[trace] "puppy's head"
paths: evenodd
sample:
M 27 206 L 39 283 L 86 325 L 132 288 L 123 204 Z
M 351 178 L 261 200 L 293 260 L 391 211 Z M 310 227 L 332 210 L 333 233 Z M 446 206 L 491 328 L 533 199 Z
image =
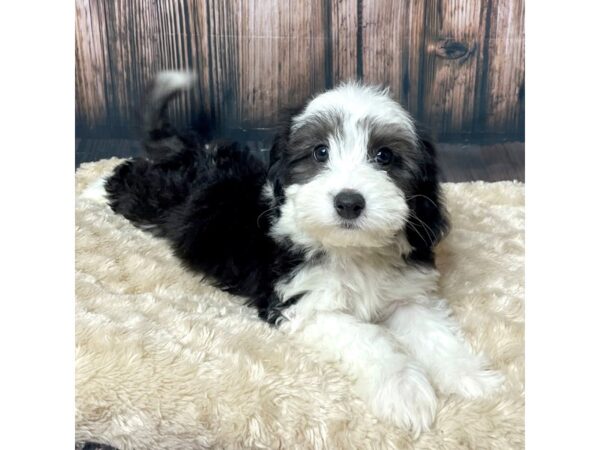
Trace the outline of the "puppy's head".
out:
M 408 113 L 383 90 L 353 83 L 344 85 L 315 97 L 297 114 L 292 117 L 284 130 L 277 138 L 271 151 L 270 186 L 279 205 L 279 216 L 273 227 L 273 236 L 286 238 L 301 246 L 330 248 L 343 247 L 384 247 L 399 241 L 410 244 L 412 256 L 419 259 L 430 258 L 432 249 L 446 228 L 446 221 L 440 199 L 434 147 L 419 135 Z

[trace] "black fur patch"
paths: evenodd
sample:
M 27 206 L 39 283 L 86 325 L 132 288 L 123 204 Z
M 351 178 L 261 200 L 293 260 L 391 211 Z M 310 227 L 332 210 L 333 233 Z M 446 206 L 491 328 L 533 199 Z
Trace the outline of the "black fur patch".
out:
M 214 144 L 211 152 L 201 149 L 187 149 L 157 161 L 138 158 L 118 166 L 105 185 L 111 207 L 117 213 L 121 214 L 134 223 L 169 241 L 175 253 L 189 269 L 206 275 L 220 288 L 233 294 L 247 297 L 250 304 L 266 314 L 272 309 L 281 309 L 280 302 L 272 291 L 276 280 L 286 275 L 304 260 L 303 255 L 274 242 L 267 234 L 270 224 L 267 201 L 261 198 L 268 167 L 244 148 L 234 143 Z
M 436 162 L 436 150 L 432 141 L 425 135 L 424 131 L 419 130 L 419 144 L 421 156 L 419 164 L 419 174 L 413 178 L 410 189 L 406 193 L 406 197 L 411 213 L 406 229 L 407 240 L 414 250 L 408 256 L 408 260 L 419 263 L 434 265 L 434 249 L 437 244 L 448 231 L 450 227 L 445 207 L 442 200 L 438 178 L 438 168 Z

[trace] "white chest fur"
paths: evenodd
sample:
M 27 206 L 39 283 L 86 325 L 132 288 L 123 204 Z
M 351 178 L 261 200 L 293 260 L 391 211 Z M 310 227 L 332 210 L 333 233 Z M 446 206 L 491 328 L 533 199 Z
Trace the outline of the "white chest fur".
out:
M 299 268 L 290 279 L 279 283 L 275 288 L 284 301 L 299 293 L 305 293 L 298 303 L 284 312 L 284 316 L 296 322 L 301 322 L 315 311 L 337 311 L 351 314 L 362 321 L 377 322 L 385 319 L 398 303 L 414 302 L 429 297 L 437 288 L 438 273 L 435 269 L 418 268 L 406 265 L 394 249 L 380 249 L 368 251 L 355 249 L 330 252 L 317 262 L 307 264 Z

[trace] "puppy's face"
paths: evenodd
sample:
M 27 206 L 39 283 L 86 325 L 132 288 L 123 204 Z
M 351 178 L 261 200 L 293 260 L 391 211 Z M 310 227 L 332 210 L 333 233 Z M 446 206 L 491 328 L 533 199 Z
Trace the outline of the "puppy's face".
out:
M 423 180 L 430 176 L 433 155 L 425 149 L 408 114 L 382 90 L 349 83 L 320 95 L 308 103 L 304 110 L 293 118 L 288 128 L 275 145 L 272 152 L 272 178 L 276 178 L 282 200 L 279 219 L 274 228 L 274 233 L 309 246 L 322 245 L 326 247 L 381 247 L 391 244 L 400 237 L 407 237 L 404 230 L 420 220 L 413 205 Z M 433 179 L 436 199 L 430 199 L 437 204 L 437 180 Z M 437 239 L 428 229 L 431 243 Z

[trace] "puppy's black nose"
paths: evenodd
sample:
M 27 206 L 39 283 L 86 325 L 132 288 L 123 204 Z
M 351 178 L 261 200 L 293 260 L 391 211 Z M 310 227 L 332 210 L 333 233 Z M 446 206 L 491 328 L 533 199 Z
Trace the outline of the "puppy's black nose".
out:
M 365 198 L 359 193 L 352 190 L 341 190 L 334 198 L 334 205 L 338 215 L 345 219 L 355 219 L 360 216 L 365 207 Z

